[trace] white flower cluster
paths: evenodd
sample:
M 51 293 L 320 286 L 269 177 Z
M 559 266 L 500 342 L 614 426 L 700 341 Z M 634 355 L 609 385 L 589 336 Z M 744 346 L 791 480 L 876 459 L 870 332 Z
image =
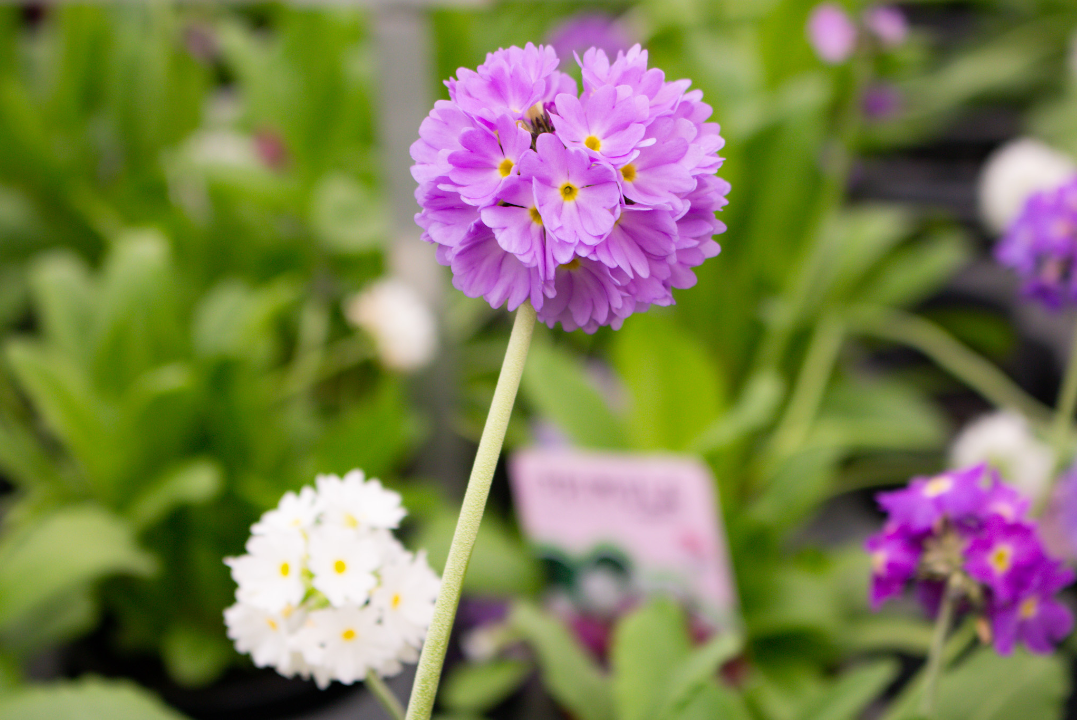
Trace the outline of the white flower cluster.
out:
M 354 470 L 342 479 L 331 474 L 316 477 L 317 489 L 305 486 L 299 494 L 289 492 L 253 526 L 245 555 L 225 559 L 238 586 L 235 604 L 223 612 L 229 635 L 240 652 L 250 653 L 257 667 L 273 666 L 284 676 L 313 677 L 322 689 L 334 679 L 347 684 L 364 679 L 370 671 L 384 677 L 400 672 L 402 662 L 415 662 L 431 619 L 440 581 L 427 562 L 424 551 L 412 555 L 391 533 L 405 515 L 399 494 L 383 488 L 377 479 L 366 480 L 362 471 Z
M 430 363 L 438 348 L 436 317 L 418 292 L 410 284 L 395 278 L 387 278 L 376 282 L 344 302 L 344 315 L 350 323 L 367 331 L 373 339 L 380 361 L 388 368 L 402 372 L 415 372 Z
M 1036 436 L 1028 422 L 1022 415 L 1012 411 L 1000 411 L 978 417 L 964 427 L 952 443 L 950 451 L 950 467 L 955 468 L 969 467 L 981 462 L 986 462 L 997 469 L 1005 480 L 1036 502 L 1049 490 L 1055 462 L 1054 452 L 1048 444 Z

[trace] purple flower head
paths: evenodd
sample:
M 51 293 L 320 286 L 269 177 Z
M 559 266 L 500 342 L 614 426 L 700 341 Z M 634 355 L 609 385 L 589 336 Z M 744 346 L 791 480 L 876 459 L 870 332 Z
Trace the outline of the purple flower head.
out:
M 1054 594 L 1074 581 L 1074 572 L 1058 563 L 1047 562 L 1040 565 L 1037 572 L 1020 596 L 1008 603 L 994 602 L 989 605 L 988 612 L 992 627 L 995 647 L 1000 654 L 1007 655 L 1011 653 L 1015 644 L 1020 640 L 1032 652 L 1044 654 L 1052 652 L 1055 645 L 1067 636 L 1073 628 L 1073 616 L 1069 609 L 1053 598 Z
M 995 248 L 995 258 L 1002 264 L 1014 270 L 1023 282 L 1023 294 L 1040 302 L 1050 309 L 1057 310 L 1066 305 L 1077 304 L 1077 276 L 1074 272 L 1074 264 L 1077 259 L 1077 176 L 1056 189 L 1033 194 L 1027 201 L 1022 211 Z
M 870 596 L 873 609 L 877 609 L 886 600 L 901 594 L 907 582 L 913 578 L 919 563 L 922 550 L 919 537 L 911 533 L 903 526 L 890 526 L 879 533 L 868 538 L 864 546 L 870 555 L 872 566 L 872 580 Z
M 819 58 L 829 64 L 841 64 L 851 56 L 856 45 L 857 35 L 857 28 L 846 12 L 839 5 L 829 2 L 824 2 L 814 8 L 809 15 L 807 25 L 807 33 L 809 41 Z
M 955 522 L 961 522 L 967 516 L 976 514 L 983 506 L 994 484 L 992 472 L 984 463 L 968 469 L 944 472 L 933 477 L 915 478 L 907 489 L 879 494 L 877 500 L 880 506 L 889 513 L 891 521 L 903 525 L 916 532 L 931 530 L 944 516 Z
M 918 598 L 930 615 L 936 615 L 947 591 L 956 594 L 957 612 L 975 612 L 991 623 L 997 651 L 1007 655 L 1019 640 L 1035 652 L 1049 652 L 1057 641 L 1069 633 L 1073 623 L 1071 613 L 1052 596 L 1074 580 L 1072 572 L 1047 555 L 1035 522 L 1026 518 L 1029 500 L 1001 481 L 999 474 L 981 465 L 928 478 L 915 478 L 905 490 L 878 495 L 879 504 L 890 513 L 883 531 L 869 538 L 865 546 L 872 559 L 871 604 L 876 609 L 886 600 L 900 594 L 911 580 Z
M 864 12 L 863 17 L 864 26 L 886 47 L 896 47 L 905 42 L 908 34 L 908 25 L 904 13 L 897 7 L 890 5 L 878 5 L 867 8 Z
M 437 245 L 436 260 L 452 269 L 455 286 L 470 296 L 513 309 L 528 300 L 545 323 L 590 332 L 606 324 L 617 329 L 628 316 L 656 305 L 673 305 L 673 288 L 690 288 L 696 280 L 693 268 L 720 251 L 712 237 L 726 228 L 714 215 L 725 206 L 729 185 L 715 175 L 723 163 L 718 154 L 724 142 L 700 91 L 688 92 L 689 80 L 667 81 L 662 70 L 647 67 L 647 53 L 638 44 L 613 59 L 594 46 L 583 54 L 584 94 L 578 97 L 575 80 L 557 70 L 558 57 L 551 47 L 530 45 L 492 52 L 476 70 L 461 69 L 447 83 L 451 100 L 436 102 L 411 149 L 420 212 L 415 216 L 424 240 Z
M 619 52 L 628 50 L 633 43 L 628 29 L 617 19 L 598 13 L 581 13 L 567 18 L 549 32 L 548 39 L 549 45 L 553 47 L 559 57 L 570 57 L 577 53 L 583 53 L 589 48 L 594 47 L 602 50 L 609 55 L 615 55 Z

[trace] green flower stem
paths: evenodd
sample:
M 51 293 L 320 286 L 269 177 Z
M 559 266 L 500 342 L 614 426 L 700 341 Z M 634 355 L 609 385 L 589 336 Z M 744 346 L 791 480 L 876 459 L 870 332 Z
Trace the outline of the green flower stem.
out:
M 431 625 L 421 654 L 406 716 L 407 720 L 430 720 L 450 635 L 461 594 L 463 580 L 476 540 L 495 469 L 502 446 L 527 356 L 536 318 L 535 311 L 528 302 L 519 307 L 487 419 L 478 448 L 444 571 Z
M 401 703 L 382 679 L 375 672 L 371 672 L 366 675 L 365 682 L 367 687 L 375 696 L 393 720 L 405 720 L 405 711 Z
M 878 308 L 859 308 L 849 316 L 850 325 L 859 333 L 907 345 L 919 351 L 996 406 L 1017 410 L 1042 427 L 1049 421 L 1051 414 L 1049 409 L 1026 393 L 990 362 L 968 348 L 935 324 L 914 315 L 897 310 Z
M 924 690 L 921 699 L 920 711 L 924 717 L 930 719 L 934 717 L 936 703 L 938 679 L 941 672 L 945 643 L 951 625 L 957 597 L 955 582 L 957 575 L 953 575 L 947 584 L 935 624 L 925 670 Z
M 1077 406 L 1077 328 L 1075 328 L 1062 384 L 1056 405 L 1051 432 L 1051 440 L 1056 454 L 1056 458 L 1060 460 L 1064 455 L 1069 439 L 1069 433 L 1075 410 Z

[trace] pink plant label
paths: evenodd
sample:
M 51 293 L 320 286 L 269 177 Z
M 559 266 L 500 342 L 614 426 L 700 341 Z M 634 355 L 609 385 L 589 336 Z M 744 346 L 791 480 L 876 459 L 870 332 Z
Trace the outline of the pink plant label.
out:
M 702 617 L 710 619 L 717 628 L 729 628 L 738 623 L 737 602 L 713 478 L 708 468 L 695 457 L 664 454 L 639 454 L 594 452 L 560 448 L 556 449 L 529 449 L 513 454 L 510 473 L 517 515 L 524 534 L 543 556 L 566 558 L 569 563 L 585 563 L 587 558 L 612 551 L 627 561 L 633 586 L 640 592 L 671 591 L 693 604 Z

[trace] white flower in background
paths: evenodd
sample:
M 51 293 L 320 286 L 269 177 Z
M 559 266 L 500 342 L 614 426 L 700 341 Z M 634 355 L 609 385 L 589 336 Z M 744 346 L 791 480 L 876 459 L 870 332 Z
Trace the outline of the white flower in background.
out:
M 293 530 L 276 532 L 268 535 L 256 535 L 250 538 L 246 545 L 247 554 L 236 558 L 227 558 L 224 562 L 230 566 L 233 578 L 238 583 L 237 600 L 271 612 L 282 612 L 286 607 L 299 605 L 306 591 L 303 575 L 306 551 L 306 541 L 302 533 Z
M 317 495 L 312 487 L 305 486 L 298 495 L 290 491 L 283 496 L 277 508 L 267 511 L 256 524 L 252 526 L 252 533 L 257 535 L 270 534 L 275 531 L 290 530 L 296 530 L 306 532 L 314 523 L 318 510 L 316 506 Z
M 1001 411 L 983 416 L 966 425 L 955 439 L 950 450 L 950 467 L 967 467 L 982 462 L 986 462 L 996 468 L 1004 479 L 1034 501 L 1049 489 L 1054 463 L 1054 454 L 1048 445 L 1037 438 L 1024 417 L 1011 411 Z
M 353 470 L 342 479 L 334 475 L 321 475 L 316 478 L 318 493 L 318 505 L 324 523 L 334 524 L 349 529 L 395 529 L 406 514 L 399 494 L 383 488 L 378 480 L 374 479 L 364 483 L 364 473 L 359 470 Z
M 1004 232 L 1022 209 L 1026 201 L 1033 193 L 1057 187 L 1077 173 L 1077 165 L 1073 158 L 1035 139 L 1020 138 L 1003 145 L 988 158 L 981 173 L 978 190 L 981 215 L 988 228 L 997 233 Z
M 348 530 L 330 525 L 317 528 L 310 535 L 309 567 L 312 574 L 312 586 L 324 594 L 331 604 L 338 606 L 350 603 L 362 604 L 369 598 L 371 590 L 378 585 L 378 579 L 374 574 L 381 564 L 381 552 L 375 539 L 358 533 L 354 530 Z
M 343 311 L 346 319 L 354 325 L 363 329 L 372 337 L 381 362 L 390 369 L 406 372 L 418 370 L 428 364 L 437 350 L 437 329 L 434 315 L 422 298 L 409 284 L 394 278 L 388 278 L 376 282 L 345 301 Z
M 237 584 L 237 603 L 223 612 L 228 634 L 240 652 L 250 653 L 256 666 L 271 666 L 285 676 L 313 677 L 323 689 L 334 679 L 347 684 L 366 678 L 370 672 L 385 676 L 399 672 L 404 662 L 415 662 L 430 623 L 440 581 L 427 562 L 425 553 L 411 554 L 391 533 L 406 513 L 397 493 L 387 490 L 376 479 L 367 480 L 361 471 L 352 471 L 343 478 L 326 474 L 317 478 L 317 489 L 306 487 L 299 493 L 286 493 L 277 508 L 267 511 L 253 527 L 245 555 L 225 559 Z

